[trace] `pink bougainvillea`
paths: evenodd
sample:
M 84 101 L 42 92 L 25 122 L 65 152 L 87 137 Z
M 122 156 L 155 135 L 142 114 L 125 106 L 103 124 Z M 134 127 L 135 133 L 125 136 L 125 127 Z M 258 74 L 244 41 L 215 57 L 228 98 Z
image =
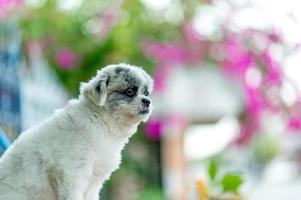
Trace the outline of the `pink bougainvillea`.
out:
M 278 62 L 273 59 L 272 56 L 269 51 L 264 51 L 261 56 L 262 56 L 263 61 L 266 71 L 266 77 L 265 77 L 268 84 L 280 86 L 282 82 L 283 75 L 281 67 L 280 67 Z
M 23 4 L 23 0 L 0 0 L 0 7 L 1 9 L 5 9 L 10 7 L 18 5 L 22 5 Z
M 1 19 L 1 18 L 5 18 L 10 14 L 13 9 L 19 6 L 23 5 L 23 0 L 0 0 L 0 21 Z
M 169 131 L 173 133 L 173 132 L 178 131 L 182 129 L 187 126 L 187 121 L 186 117 L 181 114 L 177 113 L 173 113 L 173 114 L 166 116 L 162 116 L 159 118 L 154 117 L 149 120 L 145 125 L 144 129 L 145 131 L 146 137 L 152 140 L 157 140 L 161 139 L 162 135 L 164 131 Z
M 187 62 L 189 59 L 189 54 L 186 48 L 184 48 L 184 45 L 179 43 L 165 43 L 167 44 L 161 43 L 149 42 L 145 42 L 142 46 L 144 52 L 148 55 L 160 62 L 160 61 L 176 63 L 174 62 Z
M 266 32 L 252 29 L 248 29 L 234 32 L 225 27 L 221 28 L 221 38 L 215 41 L 203 36 L 194 29 L 190 21 L 188 21 L 182 25 L 182 39 L 176 42 L 165 43 L 151 42 L 150 41 L 143 43 L 142 48 L 145 54 L 151 57 L 158 63 L 154 74 L 155 84 L 155 92 L 164 93 L 165 81 L 171 73 L 173 68 L 177 66 L 189 66 L 193 63 L 202 64 L 204 60 L 212 62 L 229 78 L 233 79 L 241 85 L 244 91 L 244 109 L 242 112 L 244 116 L 240 121 L 241 133 L 237 140 L 237 144 L 242 144 L 246 143 L 252 138 L 253 134 L 260 131 L 261 118 L 265 112 L 279 112 L 285 110 L 284 106 L 280 97 L 280 92 L 284 79 L 285 79 L 280 61 L 276 59 L 272 49 L 274 44 L 283 45 L 283 38 L 281 32 L 272 29 Z M 289 115 L 287 123 L 290 130 L 301 131 L 301 110 L 298 115 Z M 254 70 L 257 77 L 254 77 Z
M 189 51 L 185 48 L 179 43 L 175 43 L 167 44 L 151 42 L 145 42 L 142 44 L 142 48 L 145 54 L 155 59 L 158 63 L 156 69 L 154 73 L 154 84 L 155 82 L 154 91 L 155 93 L 159 93 L 163 91 L 165 87 L 165 81 L 173 68 L 178 66 L 179 63 L 183 64 L 189 62 L 190 58 L 190 56 Z
M 288 123 L 288 128 L 289 130 L 294 132 L 296 131 L 300 131 L 301 129 L 301 116 L 293 116 L 289 118 Z
M 253 59 L 251 53 L 247 51 L 239 41 L 235 39 L 231 38 L 222 43 L 221 46 L 224 57 L 221 63 L 222 70 L 224 70 L 228 75 L 233 77 L 236 78 L 240 78 L 244 79 L 244 76 L 247 70 L 251 65 L 253 61 Z
M 301 99 L 299 96 L 296 101 L 288 110 L 287 115 L 288 113 L 287 119 L 288 117 L 287 124 L 288 130 L 291 132 L 300 132 L 301 130 Z
M 155 119 L 150 119 L 146 124 L 144 128 L 146 135 L 149 139 L 154 140 L 159 140 L 161 136 L 162 130 L 162 120 L 158 119 L 153 118 Z
M 56 55 L 56 60 L 60 68 L 65 70 L 74 68 L 77 62 L 77 57 L 74 52 L 70 49 L 66 48 L 59 50 Z

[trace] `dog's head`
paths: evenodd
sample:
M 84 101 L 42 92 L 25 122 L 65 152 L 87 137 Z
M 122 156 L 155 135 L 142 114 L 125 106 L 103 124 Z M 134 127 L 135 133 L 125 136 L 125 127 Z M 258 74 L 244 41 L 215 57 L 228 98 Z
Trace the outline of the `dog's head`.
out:
M 86 83 L 82 83 L 80 88 L 81 96 L 97 106 L 103 108 L 114 116 L 127 117 L 136 121 L 146 121 L 148 118 L 152 110 L 152 103 L 150 97 L 153 86 L 153 80 L 142 68 L 133 66 L 126 64 L 119 64 L 115 65 L 110 65 L 98 71 L 96 76 Z

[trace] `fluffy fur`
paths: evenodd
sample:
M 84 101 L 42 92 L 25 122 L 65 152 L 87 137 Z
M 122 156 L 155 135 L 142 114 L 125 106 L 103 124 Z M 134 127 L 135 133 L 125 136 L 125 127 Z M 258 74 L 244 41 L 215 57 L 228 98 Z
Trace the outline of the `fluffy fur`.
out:
M 108 66 L 99 71 L 96 76 L 86 83 L 81 84 L 79 99 L 70 100 L 66 107 L 57 111 L 47 120 L 41 124 L 24 132 L 20 136 L 0 159 L 0 200 L 97 200 L 99 192 L 103 184 L 118 167 L 121 161 L 121 152 L 130 137 L 134 134 L 139 123 L 147 120 L 150 114 L 152 105 L 149 96 L 152 90 L 152 79 L 140 68 L 124 64 Z

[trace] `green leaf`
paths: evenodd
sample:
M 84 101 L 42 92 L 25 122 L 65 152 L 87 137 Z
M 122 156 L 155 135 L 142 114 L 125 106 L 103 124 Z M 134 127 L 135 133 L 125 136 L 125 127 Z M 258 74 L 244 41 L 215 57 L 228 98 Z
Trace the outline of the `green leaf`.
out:
M 209 176 L 212 181 L 215 180 L 218 170 L 218 164 L 214 161 L 212 160 L 210 163 L 208 171 Z
M 237 193 L 237 192 L 239 188 L 242 184 L 244 181 L 240 174 L 236 173 L 228 173 L 224 175 L 221 181 L 221 183 L 223 187 L 223 191 L 226 192 L 230 192 Z

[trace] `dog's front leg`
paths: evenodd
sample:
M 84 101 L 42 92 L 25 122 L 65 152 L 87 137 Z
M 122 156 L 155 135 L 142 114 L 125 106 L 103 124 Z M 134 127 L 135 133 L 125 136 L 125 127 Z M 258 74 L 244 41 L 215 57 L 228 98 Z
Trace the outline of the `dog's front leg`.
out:
M 54 169 L 48 170 L 48 177 L 49 183 L 55 195 L 57 200 L 85 200 L 84 197 L 84 192 L 87 187 L 87 179 L 86 179 L 84 174 L 82 174 L 77 171 L 70 168 L 68 168 L 69 170 L 64 171 L 56 169 Z
M 85 200 L 99 200 L 100 196 L 99 198 L 99 194 L 101 187 L 102 186 L 94 184 L 92 185 L 88 188 L 85 196 Z
M 105 175 L 101 178 L 97 179 L 97 178 L 92 181 L 87 189 L 86 194 L 84 199 L 87 200 L 100 200 L 99 194 L 105 181 L 110 178 L 110 173 L 106 174 L 108 175 Z
M 84 197 L 84 192 L 83 187 L 84 189 L 85 184 L 81 182 L 71 182 L 73 183 L 64 182 L 59 186 L 58 197 L 57 199 L 60 200 L 85 200 Z

